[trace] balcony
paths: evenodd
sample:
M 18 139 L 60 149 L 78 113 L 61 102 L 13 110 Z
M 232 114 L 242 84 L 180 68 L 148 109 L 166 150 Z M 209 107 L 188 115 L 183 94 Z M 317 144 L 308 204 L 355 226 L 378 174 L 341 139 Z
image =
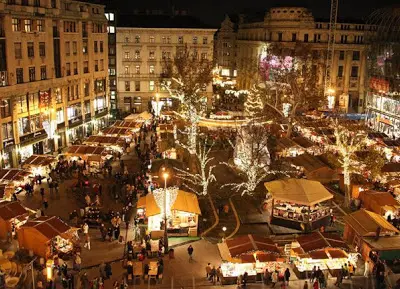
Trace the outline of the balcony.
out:
M 161 75 L 163 74 L 155 74 L 157 73 L 149 74 L 145 74 L 127 73 L 122 73 L 118 75 L 121 78 L 127 78 L 140 79 L 144 80 L 149 79 L 158 79 L 163 76 Z
M 125 58 L 121 61 L 126 62 L 142 62 L 142 59 L 140 58 Z
M 99 118 L 104 116 L 108 114 L 108 112 L 107 107 L 106 107 L 99 109 L 95 111 L 95 114 L 96 118 Z
M 82 115 L 78 116 L 77 116 L 73 118 L 68 121 L 68 124 L 70 128 L 73 127 L 77 126 L 81 124 L 82 124 Z

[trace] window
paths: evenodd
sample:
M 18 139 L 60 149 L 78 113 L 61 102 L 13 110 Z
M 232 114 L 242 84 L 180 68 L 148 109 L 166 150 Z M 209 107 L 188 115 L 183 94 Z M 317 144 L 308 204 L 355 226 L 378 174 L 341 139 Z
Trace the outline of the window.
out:
M 14 43 L 14 49 L 15 55 L 15 59 L 22 59 L 22 51 L 21 42 L 18 42 Z
M 102 58 L 100 61 L 100 71 L 104 71 L 104 61 Z
M 151 80 L 153 81 L 149 81 L 149 91 L 154 91 L 155 89 L 155 81 Z
M 13 133 L 13 123 L 11 122 L 7 123 L 2 124 L 2 132 L 3 140 L 13 139 L 14 138 Z
M 94 52 L 97 53 L 98 51 L 98 42 L 96 41 L 94 41 Z
M 95 60 L 95 72 L 99 71 L 99 65 L 98 60 Z
M 32 82 L 36 80 L 35 69 L 35 67 L 29 67 L 29 81 Z
M 66 75 L 69 76 L 71 75 L 71 67 L 70 63 L 66 63 Z
M 34 6 L 36 7 L 40 7 L 40 0 L 34 0 Z
M 228 48 L 228 43 L 227 42 L 223 42 L 223 48 Z
M 166 59 L 167 57 L 167 52 L 166 51 L 162 51 L 162 59 Z
M 30 19 L 25 19 L 24 22 L 24 28 L 25 32 L 32 32 L 32 20 Z
M 61 90 L 60 88 L 56 88 L 54 89 L 55 99 L 57 104 L 60 103 L 62 103 L 63 99 L 62 98 Z
M 292 33 L 292 42 L 296 42 L 297 38 L 297 34 L 296 33 Z
M 193 45 L 194 44 L 197 44 L 198 42 L 198 37 L 196 36 L 194 36 L 192 40 Z
M 68 57 L 70 54 L 70 42 L 66 41 L 68 42 L 65 42 L 65 52 Z
M 36 19 L 37 27 L 37 31 L 40 32 L 44 32 L 44 20 L 39 20 L 41 19 L 37 20 Z
M 149 38 L 149 42 L 152 43 L 156 42 L 155 41 L 155 37 L 154 36 L 150 36 Z
M 130 91 L 130 81 L 125 81 L 125 91 Z
M 84 61 L 83 65 L 84 63 L 83 67 L 84 65 L 83 71 L 84 69 L 84 73 L 89 73 L 89 66 L 88 61 Z
M 283 37 L 283 33 L 279 32 L 278 35 L 278 41 L 282 41 Z
M 23 68 L 17 68 L 16 71 L 16 80 L 17 84 L 20 84 L 24 82 L 23 75 Z
M 166 44 L 166 37 L 164 35 L 162 38 L 162 43 L 165 44 Z
M 201 59 L 207 59 L 207 53 L 201 53 Z
M 353 58 L 352 56 L 353 61 L 357 61 L 360 60 L 360 51 L 353 51 Z
M 41 80 L 43 80 L 47 79 L 46 68 L 46 66 L 41 66 L 40 69 Z
M 1 102 L 2 104 L 0 108 L 1 108 L 1 117 L 4 118 L 11 116 L 11 100 L 9 99 L 3 99 Z
M 71 32 L 75 33 L 76 31 L 76 22 L 74 21 L 64 21 L 64 32 Z
M 116 74 L 116 70 L 113 68 L 109 68 L 109 70 L 108 71 L 110 76 L 115 76 Z
M 149 72 L 150 74 L 154 74 L 155 73 L 155 69 L 154 65 L 150 65 L 149 68 Z
M 108 26 L 107 29 L 108 31 L 106 32 L 113 34 L 115 33 L 115 26 Z
M 141 36 L 137 35 L 135 37 L 135 43 L 140 43 L 140 37 Z
M 178 44 L 183 44 L 184 42 L 183 36 L 179 36 L 178 39 Z
M 167 44 L 170 44 L 171 42 L 171 37 L 169 36 L 167 36 Z
M 344 60 L 345 53 L 343 52 L 345 51 L 339 51 L 339 60 Z
M 304 42 L 308 42 L 309 40 L 309 35 L 308 34 L 304 34 Z
M 57 108 L 56 115 L 56 120 L 57 124 L 64 123 L 64 109 L 62 108 L 58 109 Z
M 127 59 L 131 58 L 130 57 L 130 52 L 125 52 L 124 54 L 124 58 Z
M 73 41 L 72 45 L 73 55 L 76 55 L 77 53 L 77 42 L 75 41 Z
M 321 41 L 321 34 L 314 34 L 314 42 L 317 43 Z
M 340 42 L 343 43 L 347 43 L 348 37 L 347 35 L 341 35 L 341 39 Z
M 89 96 L 90 88 L 90 82 L 86 82 L 85 84 L 84 82 L 84 95 L 85 97 Z
M 343 66 L 339 65 L 341 66 L 338 66 L 338 77 L 343 77 Z
M 73 66 L 74 75 L 77 75 L 78 73 L 78 65 L 76 61 L 75 63 L 74 61 Z
M 129 37 L 125 37 L 125 42 L 128 43 L 129 41 Z
M 140 91 L 140 81 L 135 81 L 135 91 Z
M 140 50 L 136 50 L 135 53 L 135 59 L 140 59 Z
M 137 65 L 135 67 L 135 72 L 136 74 L 140 74 L 140 67 L 141 66 Z
M 45 57 L 46 55 L 45 42 L 39 42 L 39 54 L 41 57 Z
M 21 20 L 17 18 L 12 18 L 12 29 L 14 32 L 21 31 Z
M 203 37 L 203 44 L 208 44 L 208 37 Z
M 155 51 L 149 51 L 149 59 L 155 59 Z
M 106 18 L 110 21 L 114 21 L 114 13 L 107 13 L 106 16 Z
M 83 40 L 82 45 L 83 46 L 82 51 L 84 55 L 88 54 L 88 42 L 87 40 Z
M 32 42 L 28 42 L 27 44 L 27 48 L 28 56 L 29 58 L 33 58 L 34 56 L 34 43 Z
M 130 67 L 129 66 L 125 66 L 124 69 L 124 74 L 129 74 L 130 72 Z
M 104 49 L 104 45 L 103 41 L 100 41 L 100 53 L 103 53 Z
M 359 67 L 357 66 L 352 66 L 351 69 L 351 77 L 358 77 L 358 73 Z

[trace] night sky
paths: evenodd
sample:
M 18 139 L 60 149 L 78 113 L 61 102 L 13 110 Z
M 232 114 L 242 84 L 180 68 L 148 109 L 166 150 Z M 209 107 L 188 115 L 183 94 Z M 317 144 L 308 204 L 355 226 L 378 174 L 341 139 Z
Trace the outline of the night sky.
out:
M 188 10 L 189 14 L 197 17 L 207 24 L 218 27 L 226 14 L 265 12 L 269 8 L 275 6 L 302 6 L 307 7 L 312 10 L 313 14 L 316 18 L 324 18 L 329 19 L 330 7 L 330 0 L 235 0 L 146 0 L 142 1 L 130 0 L 108 0 L 113 2 L 122 1 L 124 4 L 117 7 L 123 7 L 124 14 L 134 10 L 151 9 L 170 10 L 172 5 L 177 9 L 183 9 Z M 398 4 L 400 0 L 339 0 L 339 8 L 338 19 L 362 19 L 369 15 L 374 9 L 390 5 Z

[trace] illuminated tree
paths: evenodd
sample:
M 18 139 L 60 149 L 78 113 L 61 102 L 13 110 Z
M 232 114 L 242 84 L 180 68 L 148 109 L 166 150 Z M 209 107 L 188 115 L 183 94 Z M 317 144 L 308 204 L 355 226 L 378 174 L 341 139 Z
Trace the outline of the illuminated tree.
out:
M 174 169 L 178 172 L 177 177 L 185 181 L 184 186 L 195 193 L 201 195 L 207 195 L 208 191 L 209 184 L 214 181 L 216 181 L 215 174 L 214 176 L 213 171 L 216 166 L 208 164 L 215 158 L 209 156 L 212 147 L 214 144 L 213 142 L 207 150 L 206 141 L 199 143 L 196 148 L 195 155 L 200 167 L 200 173 L 194 173 L 176 168 Z M 179 144 L 188 150 L 189 150 L 189 147 L 183 144 Z M 197 189 L 201 186 L 201 190 Z
M 244 104 L 244 107 L 246 115 L 252 118 L 259 116 L 262 113 L 264 105 L 260 96 L 258 93 L 253 93 L 253 91 L 250 91 L 250 92 L 247 96 L 246 100 Z
M 169 93 L 171 98 L 179 100 L 179 111 L 184 120 L 190 124 L 186 129 L 189 142 L 188 149 L 191 154 L 196 153 L 196 143 L 199 117 L 205 112 L 207 104 L 207 97 L 205 89 L 212 79 L 212 63 L 210 60 L 198 57 L 196 49 L 192 51 L 186 46 L 178 51 L 173 61 L 165 61 L 164 65 L 166 81 L 164 78 L 162 84 Z
M 335 142 L 333 148 L 338 154 L 338 160 L 341 165 L 343 171 L 345 191 L 345 205 L 347 208 L 350 204 L 351 198 L 350 184 L 351 186 L 351 175 L 355 170 L 358 164 L 356 152 L 360 151 L 365 146 L 366 142 L 366 135 L 355 131 L 351 131 L 338 123 L 340 122 L 336 121 L 333 124 L 335 128 L 334 133 L 335 138 Z

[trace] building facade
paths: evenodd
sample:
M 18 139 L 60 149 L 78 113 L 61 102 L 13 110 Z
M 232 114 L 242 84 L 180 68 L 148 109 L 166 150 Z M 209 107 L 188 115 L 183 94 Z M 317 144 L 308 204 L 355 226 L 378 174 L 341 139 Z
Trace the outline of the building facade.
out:
M 237 52 L 236 63 L 231 61 L 229 70 L 237 69 L 237 79 L 240 89 L 248 89 L 254 81 L 254 77 L 248 73 L 264 59 L 268 43 L 278 43 L 289 46 L 299 42 L 309 45 L 317 59 L 317 68 L 320 84 L 324 83 L 326 54 L 329 34 L 329 22 L 319 22 L 315 20 L 310 11 L 305 8 L 293 7 L 271 8 L 265 15 L 263 21 L 240 22 L 236 38 Z M 332 86 L 335 90 L 336 101 L 348 111 L 363 112 L 366 96 L 367 68 L 367 56 L 365 40 L 365 33 L 371 28 L 366 24 L 338 23 L 335 36 L 334 59 L 331 69 Z M 224 58 L 218 58 L 217 63 L 224 63 Z M 225 18 L 223 26 L 230 26 Z M 217 39 L 217 43 L 224 40 Z
M 165 69 L 164 65 L 165 61 L 174 59 L 177 49 L 182 48 L 186 45 L 199 56 L 213 61 L 213 39 L 216 29 L 198 28 L 185 28 L 185 23 L 181 23 L 177 17 L 171 22 L 171 17 L 159 14 L 157 18 L 166 19 L 157 27 L 161 20 L 153 21 L 149 21 L 148 25 L 138 23 L 136 27 L 117 27 L 117 84 L 118 108 L 125 113 L 151 111 L 151 101 L 157 99 L 167 105 L 172 105 L 168 92 L 160 85 L 160 78 Z M 212 95 L 212 86 L 210 83 L 205 89 L 210 99 Z M 118 25 L 125 23 L 121 20 Z
M 116 70 L 117 72 L 116 65 L 117 62 L 116 57 L 116 27 L 117 19 L 116 21 L 117 14 L 115 10 L 106 10 L 105 15 L 108 21 L 108 25 L 107 29 L 108 35 L 108 69 L 110 101 L 110 113 L 115 113 L 117 109 L 117 81 Z
M 0 60 L 1 132 L 0 136 L 1 162 L 2 167 L 16 166 L 32 154 L 50 153 L 70 144 L 77 139 L 96 132 L 103 125 L 108 116 L 107 83 L 108 48 L 107 25 L 103 6 L 68 0 L 10 0 L 0 3 Z

